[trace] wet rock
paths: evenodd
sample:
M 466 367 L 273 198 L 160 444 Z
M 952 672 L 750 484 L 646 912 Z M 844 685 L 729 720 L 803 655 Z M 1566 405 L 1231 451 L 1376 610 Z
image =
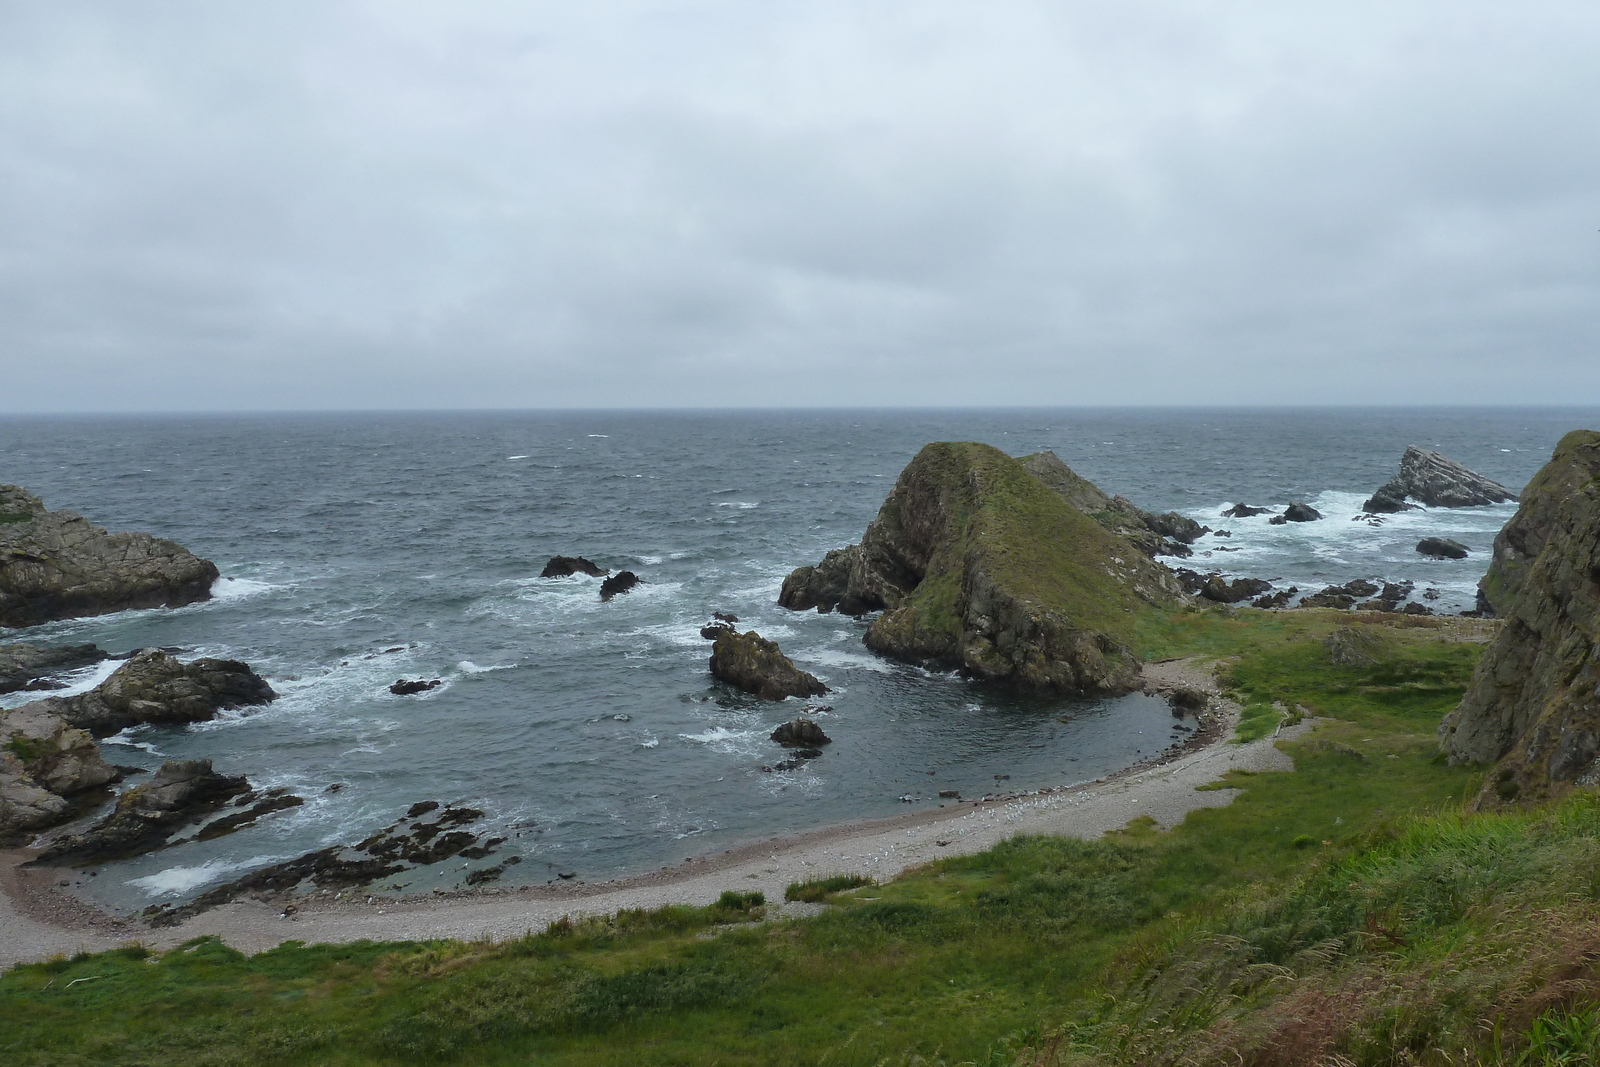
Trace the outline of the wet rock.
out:
M 610 574 L 609 570 L 601 567 L 584 557 L 571 557 L 558 555 L 549 560 L 540 574 L 541 578 L 565 577 L 580 573 L 595 577 L 603 577 Z
M 195 836 L 196 840 L 202 841 L 215 839 L 253 826 L 259 819 L 269 814 L 303 805 L 304 798 L 280 789 L 263 794 L 252 791 L 234 801 L 234 807 L 249 805 L 242 810 L 231 812 L 208 822 L 199 829 Z
M 432 690 L 439 687 L 443 684 L 441 679 L 423 680 L 407 680 L 403 678 L 388 686 L 389 690 L 393 695 L 412 695 Z
M 1220 513 L 1225 517 L 1241 518 L 1269 513 L 1272 509 L 1264 507 L 1256 507 L 1240 502 Z
M 40 499 L 17 486 L 0 485 L 0 626 L 15 627 L 136 608 L 175 607 L 210 598 L 211 585 L 219 576 L 216 566 L 173 542 L 141 533 L 110 533 L 71 511 L 47 511 Z
M 1283 590 L 1258 598 L 1251 603 L 1253 607 L 1265 609 L 1277 609 L 1286 607 L 1291 599 L 1298 593 L 1298 587 L 1292 587 L 1287 590 Z
M 1402 456 L 1399 473 L 1363 504 L 1363 512 L 1386 513 L 1405 509 L 1407 498 L 1431 507 L 1455 507 L 1476 506 L 1513 501 L 1517 496 L 1507 488 L 1436 452 L 1409 445 Z
M 219 710 L 266 704 L 277 697 L 269 684 L 242 662 L 206 658 L 185 664 L 160 649 L 143 649 L 136 653 L 104 682 L 87 693 L 65 698 L 50 697 L 41 701 L 49 712 L 102 738 L 139 723 L 180 724 L 211 720 Z
M 1363 513 L 1370 516 L 1396 513 L 1408 510 L 1418 510 L 1421 506 L 1406 502 L 1403 491 L 1398 488 L 1386 485 L 1375 492 L 1362 506 Z M 1374 526 L 1382 520 L 1374 520 Z
M 1187 545 L 1192 543 L 1210 530 L 1196 521 L 1174 512 L 1159 514 L 1143 513 L 1146 526 L 1156 533 Z
M 1284 522 L 1305 522 L 1321 520 L 1325 517 L 1317 510 L 1303 503 L 1290 503 L 1282 515 L 1270 520 L 1275 524 L 1282 524 L 1278 522 L 1279 518 Z
M 248 791 L 246 779 L 215 774 L 209 759 L 165 762 L 151 781 L 131 788 L 120 797 L 112 814 L 81 834 L 67 836 L 53 843 L 30 863 L 51 866 L 88 866 L 134 856 L 160 847 L 177 830 L 212 813 L 230 799 Z
M 733 613 L 714 612 L 712 617 L 716 620 L 730 625 L 739 622 L 739 617 Z
M 734 627 L 730 624 L 720 620 L 704 626 L 700 630 L 700 637 L 709 640 L 715 640 L 720 634 L 734 632 Z
M 359 887 L 418 867 L 438 863 L 473 850 L 477 859 L 487 855 L 505 839 L 494 839 L 477 850 L 478 835 L 457 828 L 483 818 L 482 810 L 446 806 L 432 822 L 400 820 L 355 845 L 326 847 L 279 864 L 269 865 L 205 893 L 185 905 L 154 905 L 143 913 L 153 927 L 172 926 L 206 910 L 242 896 L 289 893 L 308 881 L 322 889 L 343 889 Z
M 0 645 L 0 694 L 28 689 L 40 688 L 48 676 L 96 664 L 107 658 L 107 653 L 93 644 L 86 644 L 52 647 L 30 644 L 19 643 Z
M 476 886 L 498 880 L 510 866 L 518 864 L 523 860 L 521 856 L 512 856 L 491 867 L 469 872 L 465 880 L 467 886 Z
M 600 596 L 603 601 L 608 601 L 616 595 L 627 592 L 640 583 L 641 579 L 631 570 L 623 570 L 615 575 L 607 578 L 601 583 Z
M 1338 591 L 1340 587 L 1328 587 L 1325 591 L 1303 597 L 1298 606 L 1304 608 L 1323 608 L 1346 609 L 1353 607 L 1356 601 L 1356 597 L 1352 595 Z
M 832 743 L 830 739 L 815 721 L 805 718 L 797 718 L 791 721 L 781 724 L 771 733 L 770 739 L 786 746 L 801 746 L 809 748 Z
M 710 671 L 715 677 L 766 699 L 779 700 L 789 696 L 817 696 L 828 692 L 828 688 L 812 675 L 796 668 L 790 659 L 783 654 L 776 643 L 762 638 L 755 630 L 742 633 L 730 629 L 716 636 L 709 662 Z
M 1452 539 L 1436 537 L 1428 537 L 1420 540 L 1416 546 L 1416 551 L 1420 554 L 1438 559 L 1466 559 L 1469 554 L 1469 549 L 1464 545 Z
M 1341 587 L 1330 587 L 1324 592 L 1339 592 L 1357 597 L 1372 596 L 1380 592 L 1380 586 L 1373 582 L 1365 579 L 1356 579 L 1346 583 Z

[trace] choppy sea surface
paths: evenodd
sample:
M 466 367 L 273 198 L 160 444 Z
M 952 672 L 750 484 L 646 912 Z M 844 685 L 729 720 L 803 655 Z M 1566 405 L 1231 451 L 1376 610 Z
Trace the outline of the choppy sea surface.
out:
M 545 881 L 564 870 L 590 881 L 638 872 L 757 839 L 936 804 L 940 789 L 972 795 L 1089 780 L 1164 748 L 1175 736 L 1166 706 L 1142 695 L 1099 701 L 1022 700 L 957 677 L 881 660 L 862 646 L 863 621 L 780 609 L 774 601 L 785 573 L 859 537 L 904 465 L 929 440 L 983 440 L 1017 456 L 1049 447 L 1078 472 L 1149 510 L 1178 510 L 1233 536 L 1201 539 L 1188 566 L 1316 589 L 1355 578 L 1415 581 L 1437 611 L 1469 609 L 1494 536 L 1515 506 L 1408 512 L 1375 527 L 1351 521 L 1363 499 L 1393 474 L 1406 444 L 1436 449 L 1518 490 L 1568 429 L 1600 425 L 1597 410 L 1104 410 L 484 413 L 0 419 L 0 476 L 112 529 L 139 529 L 175 539 L 221 567 L 214 600 L 182 609 L 130 612 L 9 632 L 4 640 L 93 641 L 114 652 L 154 645 L 246 660 L 271 681 L 281 699 L 187 728 L 136 728 L 112 739 L 114 762 L 153 768 L 164 758 L 211 758 L 220 770 L 301 794 L 308 802 L 230 837 L 178 846 L 105 869 L 89 884 L 98 900 L 121 909 L 183 898 L 253 867 L 369 835 L 421 799 L 466 803 L 489 813 L 480 827 L 511 840 L 478 868 L 520 854 L 505 881 Z M 767 770 L 786 756 L 766 735 L 806 702 L 765 703 L 713 682 L 699 630 L 713 611 L 734 612 L 833 688 L 817 717 L 835 743 L 797 770 Z M 598 578 L 538 579 L 552 554 L 578 554 L 643 577 L 635 591 L 601 603 Z M 1328 518 L 1274 527 L 1261 518 L 1219 519 L 1237 501 L 1277 507 L 1304 500 Z M 457 885 L 468 871 L 458 859 L 386 882 L 410 892 Z M 1413 547 L 1428 534 L 1456 538 L 1472 550 L 1463 561 L 1427 561 Z M 396 698 L 386 687 L 400 677 L 442 678 L 442 688 Z M 75 679 L 85 689 L 108 674 L 113 662 Z

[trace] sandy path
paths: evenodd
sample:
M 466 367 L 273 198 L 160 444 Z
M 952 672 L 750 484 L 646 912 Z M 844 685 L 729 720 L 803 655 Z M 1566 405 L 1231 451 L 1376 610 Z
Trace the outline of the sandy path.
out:
M 914 866 L 946 856 L 978 852 L 1019 833 L 1096 837 L 1144 814 L 1168 828 L 1196 809 L 1229 804 L 1238 790 L 1195 791 L 1233 769 L 1292 770 L 1294 765 L 1270 737 L 1244 746 L 1227 743 L 1238 708 L 1219 701 L 1214 739 L 1163 765 L 1134 769 L 1095 783 L 985 803 L 965 803 L 853 827 L 842 827 L 757 845 L 690 862 L 663 873 L 598 886 L 529 887 L 408 901 L 297 899 L 295 916 L 285 919 L 280 905 L 245 900 L 207 911 L 176 928 L 156 930 L 103 915 L 54 890 L 56 872 L 17 871 L 22 854 L 0 854 L 0 970 L 19 962 L 77 950 L 100 951 L 134 940 L 162 949 L 203 934 L 216 934 L 240 950 L 254 953 L 291 938 L 309 942 L 516 937 L 563 917 L 674 904 L 708 905 L 725 889 L 759 890 L 776 903 L 791 882 L 841 873 L 860 873 L 885 881 Z M 1215 692 L 1211 676 L 1186 660 L 1146 665 L 1145 685 L 1156 690 L 1182 684 Z M 788 904 L 779 912 L 798 913 L 815 907 Z M 1309 728 L 1304 725 L 1281 731 L 1288 737 Z

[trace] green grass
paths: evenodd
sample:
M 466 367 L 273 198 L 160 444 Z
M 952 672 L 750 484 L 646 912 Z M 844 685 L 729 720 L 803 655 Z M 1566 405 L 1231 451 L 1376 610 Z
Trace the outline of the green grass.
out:
M 866 875 L 844 874 L 824 878 L 792 883 L 785 890 L 785 900 L 812 903 L 828 901 L 841 892 L 876 885 L 875 881 Z
M 671 908 L 556 924 L 549 932 L 503 944 L 452 942 L 283 947 L 248 958 L 208 940 L 162 956 L 111 953 L 16 968 L 0 978 L 0 1061 L 9 1065 L 228 1064 L 998 1064 L 1037 1055 L 1103 1056 L 1094 1008 L 1113 982 L 1154 970 L 1165 951 L 1184 951 L 1199 931 L 1235 931 L 1284 927 L 1290 932 L 1249 941 L 1273 952 L 1304 952 L 1294 932 L 1320 915 L 1332 931 L 1366 919 L 1352 904 L 1338 911 L 1332 871 L 1350 871 L 1382 915 L 1404 914 L 1406 879 L 1436 879 L 1451 868 L 1384 866 L 1377 858 L 1412 834 L 1416 813 L 1455 813 L 1480 782 L 1479 774 L 1434 760 L 1433 727 L 1469 679 L 1479 646 L 1441 643 L 1430 627 L 1386 630 L 1387 659 L 1367 671 L 1332 666 L 1320 639 L 1337 623 L 1318 612 L 1153 617 L 1139 639 L 1167 655 L 1191 651 L 1228 659 L 1227 683 L 1250 706 L 1301 708 L 1328 719 L 1293 744 L 1295 772 L 1233 773 L 1219 787 L 1240 790 L 1229 806 L 1197 810 L 1169 834 L 1142 818 L 1098 841 L 1020 836 L 980 854 L 943 860 L 881 886 L 860 885 L 808 920 L 756 922 L 764 902 L 732 891 L 710 908 Z M 1048 1048 L 1070 1020 L 1080 1042 Z M 1455 897 L 1440 889 L 1434 908 L 1443 916 Z
M 25 763 L 39 759 L 55 750 L 54 747 L 45 740 L 24 737 L 19 735 L 9 739 L 3 747 Z

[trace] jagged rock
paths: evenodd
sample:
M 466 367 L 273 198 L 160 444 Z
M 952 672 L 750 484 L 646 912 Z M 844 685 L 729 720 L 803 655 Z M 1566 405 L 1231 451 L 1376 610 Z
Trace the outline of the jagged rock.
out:
M 426 680 L 421 679 L 409 680 L 402 678 L 388 687 L 392 695 L 412 695 L 432 690 L 442 685 L 442 680 L 438 679 Z
M 1416 547 L 1418 553 L 1435 558 L 1464 559 L 1469 555 L 1469 549 L 1464 545 L 1452 539 L 1433 537 L 1428 537 L 1420 540 Z
M 1407 603 L 1402 610 L 1404 614 L 1429 616 L 1434 614 L 1433 610 L 1421 604 L 1415 603 Z
M 33 688 L 45 675 L 68 671 L 95 664 L 107 658 L 107 653 L 93 644 L 85 644 L 55 647 L 18 643 L 0 646 L 0 694 Z
M 1271 589 L 1271 582 L 1253 578 L 1240 578 L 1227 582 L 1219 575 L 1212 575 L 1198 591 L 1198 596 L 1219 603 L 1232 604 L 1261 595 Z
M 1222 512 L 1222 516 L 1238 518 L 1249 517 L 1270 512 L 1270 508 L 1253 506 L 1240 502 Z
M 1289 602 L 1298 592 L 1298 587 L 1292 587 L 1287 590 L 1282 590 L 1275 593 L 1260 597 L 1251 603 L 1253 607 L 1264 609 L 1276 609 L 1286 607 Z
M 721 634 L 734 631 L 734 627 L 729 623 L 719 620 L 704 626 L 700 630 L 700 635 L 703 639 L 714 640 Z
M 640 583 L 641 579 L 631 570 L 623 570 L 615 575 L 607 578 L 602 582 L 600 594 L 602 601 L 608 601 L 620 593 L 626 593 Z
M 1174 575 L 1071 503 L 1067 493 L 1052 488 L 1022 463 L 985 444 L 948 442 L 927 445 L 905 469 L 858 545 L 832 552 L 815 568 L 800 568 L 785 581 L 780 603 L 791 608 L 836 606 L 885 611 L 870 625 L 864 641 L 875 652 L 901 659 L 959 668 L 973 676 L 1044 692 L 1126 691 L 1134 686 L 1139 661 L 1131 651 L 1133 617 L 1144 604 L 1170 605 L 1182 597 Z
M 1362 506 L 1364 512 L 1381 513 L 1405 510 L 1407 497 L 1430 507 L 1459 507 L 1484 505 L 1515 500 L 1517 496 L 1504 486 L 1482 476 L 1436 452 L 1409 445 L 1401 458 L 1399 474 L 1378 490 Z
M 709 662 L 711 672 L 715 677 L 766 699 L 779 700 L 789 696 L 816 696 L 828 692 L 828 688 L 811 674 L 797 669 L 789 658 L 783 654 L 776 643 L 763 638 L 755 631 L 740 633 L 731 629 L 716 636 Z
M 1485 804 L 1513 798 L 1536 799 L 1562 790 L 1568 782 L 1595 773 L 1595 756 L 1600 747 L 1600 661 L 1593 650 L 1600 645 L 1600 432 L 1579 430 L 1562 437 L 1551 459 L 1523 491 L 1520 508 L 1495 539 L 1493 560 L 1479 590 L 1505 623 L 1484 653 L 1462 702 L 1440 724 L 1441 745 L 1453 762 L 1501 762 L 1479 800 Z
M 1363 513 L 1370 516 L 1398 513 L 1407 510 L 1419 510 L 1421 506 L 1406 502 L 1403 495 L 1396 486 L 1386 485 L 1375 492 L 1362 506 Z M 1374 518 L 1371 522 L 1375 525 L 1382 521 Z
M 110 533 L 71 511 L 47 511 L 39 498 L 16 486 L 0 484 L 0 626 L 19 627 L 134 608 L 175 607 L 209 598 L 218 568 L 173 542 L 141 533 Z
M 1329 587 L 1323 591 L 1341 593 L 1358 597 L 1372 596 L 1380 592 L 1380 587 L 1375 583 L 1366 579 L 1355 579 L 1339 587 Z
M 236 880 L 207 891 L 185 905 L 154 905 L 142 913 L 153 927 L 174 926 L 192 916 L 246 894 L 289 893 L 306 880 L 325 889 L 358 887 L 411 869 L 460 856 L 483 859 L 506 840 L 494 837 L 480 845 L 478 835 L 458 828 L 484 817 L 482 810 L 446 806 L 432 822 L 414 821 L 404 826 L 411 814 L 353 846 L 332 846 L 256 870 Z M 423 811 L 438 809 L 437 801 Z
M 1185 544 L 1190 544 L 1211 530 L 1192 519 L 1170 511 L 1162 514 L 1142 513 L 1145 523 L 1152 531 Z
M 1303 597 L 1298 606 L 1305 608 L 1324 608 L 1347 609 L 1353 607 L 1356 601 L 1356 596 L 1343 592 L 1340 587 L 1328 587 L 1321 592 Z
M 1384 645 L 1381 639 L 1369 630 L 1350 627 L 1339 627 L 1330 634 L 1325 642 L 1331 663 L 1343 666 L 1371 666 L 1378 662 L 1384 651 Z
M 151 781 L 134 787 L 118 798 L 116 808 L 109 816 L 82 834 L 67 836 L 53 843 L 30 863 L 49 866 L 87 866 L 133 856 L 162 846 L 173 832 L 210 814 L 231 798 L 249 790 L 246 779 L 215 774 L 209 759 L 165 762 Z
M 595 577 L 603 577 L 610 574 L 609 570 L 601 567 L 586 558 L 562 556 L 558 555 L 549 560 L 539 576 L 543 578 L 564 577 L 579 573 Z
M 42 702 L 35 702 L 11 710 L 0 710 L 0 843 L 14 843 L 31 833 L 70 818 L 75 808 L 67 799 L 119 780 L 121 773 L 104 761 L 89 732 L 72 726 L 47 711 Z
M 261 793 L 252 790 L 237 798 L 233 806 L 245 809 L 227 814 L 212 820 L 203 825 L 195 835 L 195 839 L 202 841 L 215 839 L 252 826 L 265 815 L 303 805 L 304 798 L 290 793 L 285 789 L 279 788 Z
M 797 718 L 791 721 L 781 724 L 771 733 L 770 739 L 783 745 L 813 748 L 820 745 L 830 744 L 831 740 L 814 720 L 803 718 Z
M 211 720 L 220 709 L 266 704 L 277 697 L 269 685 L 242 662 L 207 658 L 185 664 L 160 649 L 142 649 L 92 691 L 72 697 L 52 697 L 39 701 L 51 713 L 102 738 L 137 723 L 185 723 Z
M 739 622 L 739 617 L 734 614 L 722 612 L 714 612 L 712 617 L 716 620 L 730 625 Z

